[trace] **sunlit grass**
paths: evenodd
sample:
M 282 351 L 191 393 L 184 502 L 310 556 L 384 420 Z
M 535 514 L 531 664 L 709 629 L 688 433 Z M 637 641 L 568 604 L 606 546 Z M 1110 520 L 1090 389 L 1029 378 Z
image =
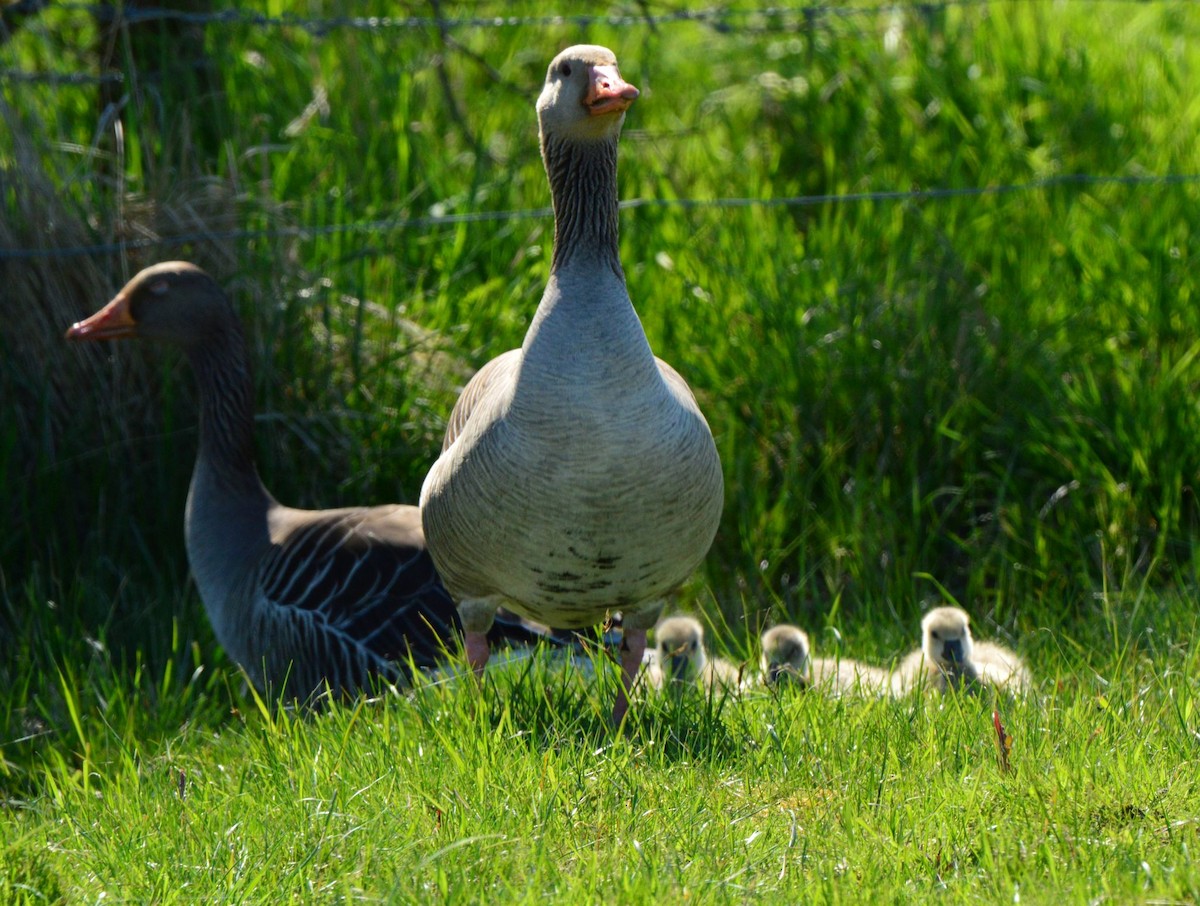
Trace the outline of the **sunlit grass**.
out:
M 85 901 L 102 896 L 143 900 L 361 898 L 399 902 L 622 898 L 635 903 L 686 896 L 702 902 L 893 899 L 920 900 L 941 892 L 957 901 L 1020 897 L 1024 902 L 1196 897 L 1200 876 L 1188 854 L 1197 844 L 1195 754 L 1195 650 L 1158 649 L 1153 638 L 1133 640 L 1113 672 L 1091 673 L 1069 653 L 1029 700 L 912 697 L 894 702 L 751 691 L 743 701 L 713 700 L 698 692 L 642 702 L 625 736 L 613 736 L 603 725 L 611 683 L 584 684 L 539 662 L 490 673 L 481 701 L 471 682 L 452 682 L 306 717 L 259 708 L 241 698 L 231 719 L 184 724 L 162 742 L 155 738 L 167 711 L 130 711 L 117 718 L 80 715 L 75 738 L 45 758 L 34 797 L 9 802 L 2 888 L 9 897 L 30 891 Z M 1002 769 L 991 719 L 995 707 L 1014 740 L 1010 770 Z

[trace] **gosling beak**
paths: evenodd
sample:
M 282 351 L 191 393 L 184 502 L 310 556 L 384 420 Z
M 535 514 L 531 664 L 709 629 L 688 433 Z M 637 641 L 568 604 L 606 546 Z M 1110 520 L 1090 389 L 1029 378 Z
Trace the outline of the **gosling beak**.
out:
M 963 644 L 961 640 L 951 640 L 945 642 L 943 646 L 943 657 L 948 663 L 956 665 L 963 663 Z
M 584 104 L 592 116 L 623 112 L 628 109 L 639 95 L 638 89 L 622 79 L 615 65 L 594 65 L 589 68 L 589 88 L 584 100 Z
M 690 662 L 688 657 L 684 653 L 670 656 L 670 667 L 672 679 L 676 681 L 684 681 L 688 678 L 690 667 Z
M 93 340 L 126 338 L 136 336 L 137 326 L 130 312 L 128 297 L 120 293 L 103 308 L 88 318 L 73 325 L 67 330 L 65 337 L 70 340 Z

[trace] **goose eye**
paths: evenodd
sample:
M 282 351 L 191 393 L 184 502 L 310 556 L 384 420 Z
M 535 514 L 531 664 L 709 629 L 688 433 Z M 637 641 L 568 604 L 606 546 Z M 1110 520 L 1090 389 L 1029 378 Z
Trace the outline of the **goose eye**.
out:
M 169 283 L 165 280 L 159 280 L 149 285 L 149 291 L 155 295 L 161 296 L 166 294 L 169 288 Z
M 564 62 L 560 67 L 560 72 L 562 76 L 566 77 L 570 77 L 572 70 L 570 64 Z
M 940 640 L 940 636 L 938 632 L 936 631 L 931 631 L 931 637 L 935 640 Z

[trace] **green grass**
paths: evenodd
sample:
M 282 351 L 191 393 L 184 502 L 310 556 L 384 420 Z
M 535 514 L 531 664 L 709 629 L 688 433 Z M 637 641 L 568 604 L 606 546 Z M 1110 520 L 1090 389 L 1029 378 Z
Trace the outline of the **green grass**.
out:
M 1195 302 L 1200 183 L 1066 183 L 987 195 L 725 208 L 668 202 L 1024 184 L 1081 174 L 1127 178 L 1200 172 L 1200 4 L 999 1 L 836 16 L 730 14 L 726 27 L 691 22 L 358 30 L 211 24 L 202 40 L 219 92 L 196 96 L 206 74 L 172 55 L 129 63 L 146 36 L 118 36 L 128 98 L 120 141 L 101 121 L 95 87 L 0 82 L 0 515 L 0 793 L 0 900 L 157 901 L 654 899 L 820 901 L 1010 901 L 1196 901 L 1196 592 L 1200 423 L 1200 317 Z M 499 674 L 481 707 L 456 688 L 298 719 L 260 708 L 218 648 L 187 579 L 180 523 L 196 433 L 190 374 L 170 350 L 68 347 L 60 334 L 147 262 L 194 258 L 228 285 L 249 328 L 257 378 L 262 474 L 279 499 L 305 507 L 415 499 L 458 388 L 475 367 L 519 342 L 545 280 L 551 225 L 544 217 L 404 227 L 430 214 L 536 210 L 549 202 L 536 144 L 532 102 L 553 52 L 579 40 L 609 44 L 643 94 L 629 115 L 621 148 L 621 196 L 657 201 L 622 213 L 622 253 L 631 293 L 655 350 L 688 376 L 718 439 L 728 490 L 723 524 L 706 567 L 677 603 L 706 614 L 717 646 L 750 658 L 759 626 L 785 617 L 805 626 L 821 649 L 885 662 L 911 647 L 922 608 L 947 601 L 969 609 L 980 636 L 1001 638 L 1030 658 L 1039 695 L 1001 707 L 1014 738 L 1015 775 L 999 772 L 987 701 L 834 702 L 816 697 L 657 704 L 619 739 L 602 726 L 613 687 Z M 98 33 L 86 11 L 52 4 L 0 46 L 0 69 L 87 70 Z M 150 234 L 207 236 L 178 244 L 50 259 L 6 259 L 4 248 L 72 247 Z M 441 4 L 446 16 L 544 15 L 542 4 Z M 270 14 L 333 15 L 341 8 L 279 1 Z M 400 7 L 373 3 L 353 12 L 395 16 Z
M 934 896 L 954 902 L 1067 902 L 1194 901 L 1200 891 L 1200 872 L 1189 854 L 1197 847 L 1196 648 L 1156 632 L 1130 640 L 1107 675 L 1095 674 L 1065 645 L 1054 673 L 1041 673 L 1040 696 L 1023 701 L 915 696 L 897 701 L 834 700 L 816 695 L 753 693 L 743 701 L 708 700 L 699 692 L 641 706 L 626 735 L 614 738 L 603 725 L 614 677 L 587 685 L 538 665 L 491 674 L 481 706 L 469 684 L 449 684 L 305 718 L 260 709 L 234 689 L 226 700 L 237 709 L 223 720 L 210 697 L 189 703 L 194 717 L 160 740 L 165 714 L 119 694 L 98 714 L 67 695 L 74 733 L 47 752 L 34 795 L 9 805 L 0 879 L 6 902 L 84 901 L 375 902 L 583 901 L 808 902 L 925 902 Z M 1010 772 L 1001 770 L 991 718 L 994 703 L 1014 739 Z M 127 689 L 127 676 L 98 681 Z M 143 677 L 141 694 L 152 694 L 153 680 Z

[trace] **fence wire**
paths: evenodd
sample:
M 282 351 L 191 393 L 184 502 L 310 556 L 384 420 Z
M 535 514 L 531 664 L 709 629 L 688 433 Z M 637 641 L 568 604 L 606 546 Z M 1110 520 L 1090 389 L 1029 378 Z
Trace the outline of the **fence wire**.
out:
M 275 16 L 244 9 L 234 9 L 200 12 L 154 7 L 116 9 L 110 6 L 88 3 L 58 3 L 56 9 L 88 13 L 102 22 L 120 21 L 131 25 L 158 20 L 200 25 L 230 25 L 269 28 L 295 28 L 320 36 L 342 29 L 364 30 L 431 29 L 444 30 L 574 26 L 651 27 L 681 23 L 700 23 L 734 30 L 739 22 L 754 20 L 808 22 L 823 18 L 869 17 L 904 12 L 931 14 L 952 8 L 1034 2 L 1038 0 L 916 0 L 867 5 L 816 4 L 807 6 L 772 6 L 740 9 L 734 8 L 674 9 L 661 12 L 602 14 L 490 15 L 460 16 L 352 16 L 307 17 L 289 14 Z M 1069 0 L 1074 3 L 1147 2 L 1143 0 Z
M 87 14 L 102 23 L 178 22 L 183 24 L 298 29 L 320 38 L 338 30 L 368 30 L 435 29 L 441 32 L 472 29 L 545 28 L 564 26 L 654 27 L 686 23 L 705 24 L 721 32 L 789 32 L 817 27 L 824 21 L 912 14 L 930 17 L 954 8 L 988 8 L 1039 3 L 1045 0 L 919 0 L 859 5 L 764 6 L 739 9 L 716 7 L 621 14 L 551 14 L 527 16 L 484 15 L 468 16 L 274 16 L 244 9 L 196 12 L 158 7 L 121 7 L 85 2 L 54 3 L 54 10 Z M 211 241 L 248 241 L 283 238 L 310 239 L 337 234 L 382 234 L 466 224 L 551 218 L 552 209 L 543 208 L 434 214 L 322 225 L 299 225 L 260 229 L 201 230 L 68 247 L 0 248 L 0 260 L 62 259 L 111 254 L 145 248 L 170 248 Z M 657 207 L 691 210 L 715 209 L 801 207 L 872 202 L 914 202 L 1041 191 L 1057 187 L 1119 185 L 1144 188 L 1200 183 L 1200 174 L 1171 173 L 1151 175 L 1062 174 L 1020 183 L 984 186 L 923 188 L 765 198 L 660 199 L 640 198 L 621 201 L 622 210 Z M 122 83 L 125 77 L 121 72 L 32 72 L 0 68 L 0 82 L 70 86 Z M 1195 6 L 1200 0 L 1063 0 L 1073 5 L 1132 4 L 1144 6 L 1170 3 Z
M 261 229 L 203 230 L 70 247 L 0 248 L 0 260 L 67 259 L 85 256 L 115 254 L 143 248 L 171 248 L 203 242 L 290 238 L 310 239 L 339 234 L 376 234 L 418 229 L 426 230 L 462 224 L 552 218 L 552 208 L 543 207 L 519 210 L 480 211 L 372 220 L 322 225 L 300 225 Z M 973 187 L 942 187 L 835 194 L 825 194 L 763 198 L 736 197 L 705 199 L 676 199 L 642 198 L 625 200 L 620 203 L 621 210 L 645 208 L 672 208 L 688 210 L 797 207 L 874 202 L 892 203 L 1003 195 L 1065 187 L 1107 186 L 1112 185 L 1145 188 L 1200 184 L 1200 174 L 1163 174 L 1128 176 L 1088 174 L 1062 174 L 1021 183 Z
M 614 14 L 580 14 L 440 16 L 435 15 L 389 16 L 328 16 L 270 15 L 246 9 L 231 9 L 201 12 L 155 7 L 125 7 L 83 2 L 55 3 L 54 10 L 87 14 L 100 23 L 132 25 L 153 22 L 173 22 L 182 24 L 297 29 L 319 38 L 340 30 L 378 31 L 387 30 L 435 30 L 441 34 L 459 30 L 606 26 L 654 28 L 687 23 L 708 25 L 718 32 L 789 32 L 817 27 L 822 21 L 889 16 L 904 13 L 933 17 L 950 9 L 972 7 L 985 8 L 1039 3 L 1045 0 L 914 0 L 861 5 L 816 4 L 805 6 L 769 6 L 740 9 L 721 7 Z M 47 73 L 0 68 L 0 81 L 54 85 L 116 84 L 125 80 L 121 73 Z M 1074 5 L 1157 4 L 1196 5 L 1200 0 L 1064 0 Z

